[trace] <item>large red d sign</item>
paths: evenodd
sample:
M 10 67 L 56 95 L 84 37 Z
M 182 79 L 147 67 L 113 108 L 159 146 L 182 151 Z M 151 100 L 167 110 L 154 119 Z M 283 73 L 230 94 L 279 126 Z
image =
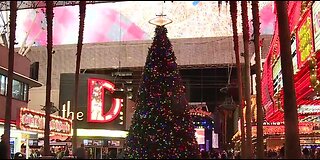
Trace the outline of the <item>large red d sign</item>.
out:
M 88 78 L 88 102 L 87 117 L 87 121 L 90 122 L 95 122 L 104 123 L 113 121 L 119 114 L 121 110 L 123 99 L 116 98 L 112 98 L 112 103 L 110 108 L 109 111 L 105 112 L 103 107 L 105 102 L 104 99 L 104 89 L 107 89 L 112 95 L 116 86 L 112 83 L 106 80 L 98 79 L 94 79 L 90 78 L 89 80 Z

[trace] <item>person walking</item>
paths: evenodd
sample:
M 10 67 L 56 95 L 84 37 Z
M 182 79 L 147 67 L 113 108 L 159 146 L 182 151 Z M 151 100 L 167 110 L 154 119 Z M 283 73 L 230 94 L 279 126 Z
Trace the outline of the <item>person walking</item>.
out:
M 65 147 L 64 156 L 70 156 L 69 151 L 69 149 L 67 145 Z
M 0 151 L 0 159 L 9 159 L 4 151 L 6 151 L 6 147 L 7 148 L 5 143 L 4 140 L 4 134 L 1 135 L 0 149 L 1 153 Z
M 74 155 L 78 158 L 76 159 L 86 159 L 87 157 L 86 156 L 86 152 L 84 146 L 84 144 L 81 144 L 81 147 L 77 148 Z

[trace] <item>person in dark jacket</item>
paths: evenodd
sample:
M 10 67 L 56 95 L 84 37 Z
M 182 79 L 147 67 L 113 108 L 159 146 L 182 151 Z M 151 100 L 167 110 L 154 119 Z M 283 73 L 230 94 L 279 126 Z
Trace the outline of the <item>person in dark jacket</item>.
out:
M 86 152 L 84 146 L 84 144 L 81 144 L 81 147 L 77 148 L 74 155 L 78 158 L 76 159 L 86 159 L 87 157 L 86 156 Z
M 16 152 L 14 155 L 14 159 L 26 159 L 26 154 L 25 156 L 26 149 L 26 145 L 22 144 L 21 147 L 21 151 L 20 152 Z
M 0 159 L 10 159 L 8 158 L 7 157 L 7 156 L 4 151 L 6 150 L 7 146 L 5 144 L 4 139 L 4 135 L 3 133 L 1 137 L 0 148 L 0 152 L 1 150 L 0 155 Z
M 14 154 L 14 159 L 26 159 L 26 158 L 25 154 L 21 153 L 22 152 L 18 152 Z
M 67 145 L 65 147 L 64 156 L 70 156 L 69 149 Z

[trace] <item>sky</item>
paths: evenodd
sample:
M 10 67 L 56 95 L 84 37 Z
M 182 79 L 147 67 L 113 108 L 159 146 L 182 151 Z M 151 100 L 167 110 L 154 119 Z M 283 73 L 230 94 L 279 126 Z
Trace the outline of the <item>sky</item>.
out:
M 224 2 L 219 13 L 217 1 L 124 1 L 126 2 L 109 3 L 87 4 L 84 33 L 84 43 L 98 43 L 124 41 L 147 40 L 151 40 L 154 35 L 155 26 L 149 23 L 149 20 L 154 18 L 159 14 L 163 13 L 174 22 L 167 25 L 169 39 L 188 38 L 213 37 L 228 36 L 232 36 L 232 31 L 231 20 L 228 6 Z M 23 10 L 19 10 L 17 16 L 16 47 L 20 47 L 26 38 L 26 45 L 32 45 L 41 46 L 46 45 L 46 28 L 45 9 L 27 9 Z M 53 34 L 53 41 L 54 45 L 77 44 L 79 25 L 79 6 L 68 6 L 66 7 L 58 7 L 54 8 Z M 273 10 L 273 1 L 259 1 L 261 29 L 261 34 L 273 34 L 275 17 Z M 238 31 L 240 35 L 242 30 L 240 3 L 238 5 Z M 6 22 L 6 16 L 7 12 L 2 12 L 4 22 Z M 252 13 L 248 12 L 250 21 L 252 18 Z M 249 11 L 251 11 L 251 5 L 248 4 Z M 250 22 L 250 31 L 252 34 L 252 27 Z M 4 23 L 0 21 L 0 27 Z

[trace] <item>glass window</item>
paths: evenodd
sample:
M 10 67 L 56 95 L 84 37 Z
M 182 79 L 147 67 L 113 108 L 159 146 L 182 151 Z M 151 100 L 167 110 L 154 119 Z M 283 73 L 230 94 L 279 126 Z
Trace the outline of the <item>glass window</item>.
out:
M 28 94 L 29 88 L 28 84 L 26 84 L 16 80 L 13 80 L 12 89 L 12 98 L 17 99 L 23 101 L 28 101 Z M 7 87 L 6 89 L 8 82 L 8 78 L 5 76 L 0 74 L 0 95 L 7 95 Z
M 12 97 L 16 99 L 22 99 L 21 94 L 23 88 L 22 87 L 22 83 L 18 82 L 20 81 L 14 80 L 13 79 L 12 90 Z
M 6 89 L 6 84 L 7 80 L 5 79 L 7 79 L 4 75 L 0 75 L 0 93 L 1 95 L 5 95 Z

